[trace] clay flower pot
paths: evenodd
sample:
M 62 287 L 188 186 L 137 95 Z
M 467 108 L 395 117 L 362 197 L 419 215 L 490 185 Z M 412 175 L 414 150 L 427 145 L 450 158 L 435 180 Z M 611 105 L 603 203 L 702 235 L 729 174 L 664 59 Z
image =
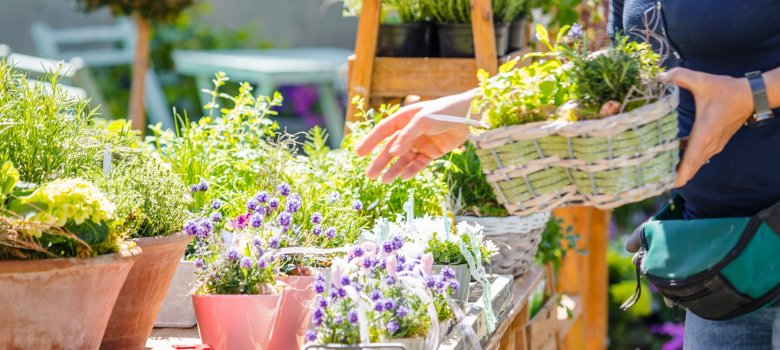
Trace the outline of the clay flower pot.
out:
M 281 303 L 279 312 L 282 317 L 277 317 L 274 327 L 270 345 L 270 349 L 297 349 L 302 348 L 305 343 L 305 335 L 310 323 L 311 305 L 316 295 L 313 285 L 315 278 L 314 276 L 290 276 L 286 277 L 280 277 L 276 280 L 286 285 L 282 292 Z
M 101 346 L 104 349 L 143 349 L 152 330 L 156 317 L 177 267 L 187 245 L 193 237 L 182 234 L 163 237 L 149 237 L 135 240 L 143 252 L 143 256 L 138 260 L 129 273 L 111 314 Z
M 201 341 L 216 350 L 247 349 L 262 350 L 277 349 L 270 347 L 271 336 L 280 306 L 281 295 L 193 295 L 192 299 L 200 333 Z M 284 347 L 283 349 L 295 347 Z
M 0 338 L 0 349 L 96 349 L 100 344 L 110 315 L 107 311 L 112 309 L 125 280 L 141 250 L 135 249 L 132 251 L 106 255 L 85 259 L 76 258 L 20 261 L 0 261 Z
M 189 294 L 193 287 L 195 282 L 196 267 L 194 261 L 180 261 L 157 316 L 154 327 L 189 328 L 193 327 L 197 324 L 191 299 Z

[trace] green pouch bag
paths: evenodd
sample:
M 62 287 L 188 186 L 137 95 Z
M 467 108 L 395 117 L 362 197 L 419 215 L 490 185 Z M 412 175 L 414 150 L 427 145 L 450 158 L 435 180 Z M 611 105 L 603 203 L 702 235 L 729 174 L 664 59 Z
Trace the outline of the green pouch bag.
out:
M 637 229 L 641 245 L 633 260 L 637 268 L 637 280 L 641 273 L 673 304 L 684 308 L 705 319 L 714 320 L 726 320 L 746 314 L 772 304 L 780 298 L 780 202 L 750 218 L 727 218 L 692 220 L 683 220 L 683 198 L 676 194 L 669 203 L 653 217 Z M 638 279 L 638 285 L 634 296 L 622 305 L 625 310 L 638 300 L 641 290 Z

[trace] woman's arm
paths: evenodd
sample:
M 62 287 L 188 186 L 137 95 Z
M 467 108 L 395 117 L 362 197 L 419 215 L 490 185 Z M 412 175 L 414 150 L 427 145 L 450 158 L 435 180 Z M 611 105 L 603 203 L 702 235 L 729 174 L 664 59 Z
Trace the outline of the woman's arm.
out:
M 666 73 L 662 73 L 659 78 L 664 81 L 673 82 L 679 86 L 688 90 L 692 93 L 695 99 L 696 116 L 689 138 L 686 150 L 678 169 L 678 175 L 675 187 L 680 187 L 686 184 L 710 158 L 722 151 L 730 139 L 745 123 L 754 111 L 753 95 L 747 78 L 738 78 L 704 73 L 682 68 L 675 68 Z M 770 108 L 780 108 L 780 67 L 762 74 L 766 84 Z

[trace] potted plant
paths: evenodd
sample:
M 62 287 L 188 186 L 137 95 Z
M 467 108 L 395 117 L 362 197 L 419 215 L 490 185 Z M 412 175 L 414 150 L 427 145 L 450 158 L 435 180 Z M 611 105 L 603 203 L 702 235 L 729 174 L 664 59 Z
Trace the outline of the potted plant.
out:
M 511 216 L 498 201 L 492 187 L 485 178 L 479 158 L 473 145 L 468 143 L 462 147 L 443 157 L 445 161 L 443 168 L 446 175 L 450 192 L 450 206 L 457 216 L 457 220 L 478 224 L 482 227 L 487 240 L 491 241 L 498 249 L 498 253 L 491 259 L 489 270 L 494 273 L 520 276 L 532 267 L 547 222 L 550 217 L 550 212 L 541 212 L 525 217 Z
M 475 57 L 471 15 L 471 0 L 438 1 L 434 0 L 422 0 L 425 11 L 430 14 L 436 24 L 440 48 L 440 56 L 445 57 Z M 500 57 L 508 51 L 509 29 L 509 22 L 515 18 L 522 10 L 522 6 L 513 4 L 518 0 L 492 0 L 492 6 L 494 13 L 493 19 L 496 42 L 496 52 Z
M 508 0 L 504 1 L 496 1 L 501 5 L 494 3 L 493 12 L 499 14 L 503 18 L 502 22 L 509 23 L 508 34 L 508 52 L 514 52 L 523 49 L 528 45 L 528 24 L 529 4 L 527 0 Z
M 386 0 L 382 2 L 380 26 L 377 41 L 376 55 L 382 57 L 418 57 L 435 56 L 431 50 L 434 46 L 431 41 L 432 33 L 432 27 L 427 20 L 427 15 L 423 8 L 421 0 Z M 349 0 L 344 2 L 344 16 L 358 16 L 362 8 L 362 0 Z
M 0 126 L 0 159 L 0 272 L 0 306 L 4 315 L 0 321 L 0 348 L 43 348 L 58 347 L 97 348 L 103 335 L 111 309 L 138 252 L 125 242 L 114 218 L 114 206 L 95 185 L 77 176 L 86 172 L 99 171 L 104 145 L 120 145 L 122 141 L 88 127 L 94 118 L 87 101 L 73 98 L 57 84 L 59 71 L 53 71 L 47 84 L 33 84 L 4 61 L 0 64 Z
M 180 260 L 191 237 L 180 231 L 189 214 L 188 208 L 191 197 L 182 180 L 154 155 L 144 149 L 126 153 L 117 152 L 112 170 L 106 175 L 101 175 L 96 180 L 111 199 L 117 203 L 117 215 L 122 221 L 121 227 L 144 252 L 144 257 L 135 264 L 130 272 L 112 312 L 102 344 L 102 348 L 134 348 L 143 347 L 152 330 L 156 317 Z M 125 131 L 130 131 L 127 124 Z
M 660 71 L 660 56 L 646 43 L 629 42 L 625 37 L 617 39 L 614 46 L 601 50 L 593 50 L 588 36 L 580 25 L 562 28 L 554 45 L 543 26 L 536 26 L 537 38 L 550 51 L 527 54 L 525 58 L 533 61 L 524 67 L 514 68 L 518 60 L 508 62 L 494 79 L 485 72 L 480 73 L 480 88 L 474 103 L 474 111 L 481 114 L 492 130 L 479 133 L 471 138 L 487 178 L 496 193 L 497 200 L 512 214 L 525 216 L 564 205 L 587 205 L 608 209 L 660 194 L 673 186 L 678 155 L 676 108 L 679 99 L 677 87 L 656 82 L 655 77 Z

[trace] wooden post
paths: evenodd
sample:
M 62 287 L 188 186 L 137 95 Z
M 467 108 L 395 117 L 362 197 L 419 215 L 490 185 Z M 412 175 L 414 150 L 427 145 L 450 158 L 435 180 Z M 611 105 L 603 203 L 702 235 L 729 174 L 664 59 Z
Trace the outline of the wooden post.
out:
M 350 73 L 348 89 L 347 121 L 354 121 L 354 117 L 357 112 L 357 108 L 351 103 L 351 99 L 355 96 L 361 96 L 367 99 L 370 97 L 370 91 L 374 65 L 380 23 L 381 9 L 381 0 L 364 0 L 359 18 L 355 49 L 355 58 Z
M 597 350 L 606 349 L 607 322 L 608 308 L 608 272 L 606 254 L 608 237 L 607 232 L 610 219 L 610 212 L 588 207 L 571 207 L 558 209 L 554 212 L 556 217 L 563 219 L 563 226 L 572 226 L 574 230 L 580 237 L 576 248 L 586 251 L 584 255 L 571 251 L 567 254 L 560 272 L 558 291 L 570 294 L 580 294 L 583 310 L 582 317 L 577 320 L 565 339 L 563 349 L 569 350 L 580 349 Z
M 471 12 L 474 47 L 477 67 L 486 70 L 492 75 L 497 74 L 498 64 L 498 58 L 495 39 L 495 31 L 493 21 L 493 14 L 490 0 L 471 0 L 472 7 Z

